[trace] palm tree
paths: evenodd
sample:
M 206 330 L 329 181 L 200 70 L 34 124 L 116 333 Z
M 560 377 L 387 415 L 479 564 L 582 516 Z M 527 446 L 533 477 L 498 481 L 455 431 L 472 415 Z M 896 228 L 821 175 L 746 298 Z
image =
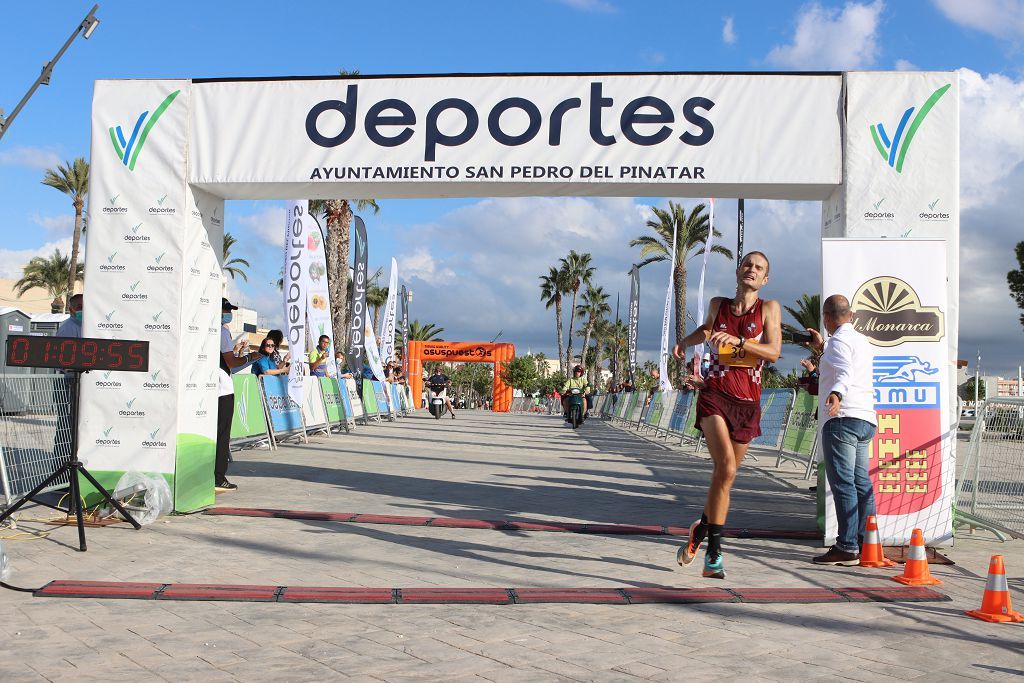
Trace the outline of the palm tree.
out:
M 444 332 L 444 328 L 438 327 L 432 323 L 421 324 L 417 319 L 410 322 L 409 331 L 409 339 L 420 341 L 444 341 L 437 336 Z
M 73 291 L 76 279 L 80 240 L 83 227 L 83 212 L 85 199 L 89 186 L 89 163 L 82 157 L 78 157 L 73 161 L 58 165 L 56 169 L 49 169 L 45 172 L 42 184 L 52 187 L 71 197 L 75 213 L 75 220 L 70 259 L 68 261 L 68 270 L 65 274 L 66 287 L 64 291 Z
M 612 311 L 607 301 L 610 297 L 602 287 L 598 287 L 588 284 L 581 301 L 577 308 L 577 314 L 585 319 L 584 325 L 581 331 L 583 339 L 583 347 L 585 353 L 589 348 L 590 338 L 596 324 Z
M 39 257 L 32 258 L 23 270 L 23 277 L 15 283 L 14 288 L 18 296 L 22 296 L 29 290 L 33 288 L 45 289 L 53 299 L 51 303 L 51 313 L 58 313 L 65 308 L 67 296 L 69 292 L 67 278 L 68 271 L 75 272 L 75 281 L 82 281 L 84 277 L 84 266 L 80 262 L 72 271 L 70 259 L 56 248 L 54 252 L 49 258 Z
M 563 335 L 562 296 L 568 291 L 567 282 L 564 271 L 554 267 L 549 267 L 549 274 L 540 276 L 541 298 L 547 309 L 555 307 L 557 345 L 560 371 L 566 373 L 565 360 L 563 354 Z
M 607 321 L 606 326 L 601 330 L 600 337 L 604 344 L 604 350 L 612 360 L 612 380 L 615 385 L 621 380 L 620 371 L 623 365 L 628 362 L 628 326 L 626 322 L 621 320 L 616 320 L 615 322 Z
M 237 239 L 229 232 L 225 232 L 223 239 L 222 255 L 223 257 L 223 271 L 229 274 L 233 280 L 237 276 L 241 276 L 247 283 L 247 274 L 241 267 L 247 268 L 251 266 L 248 261 L 242 258 L 231 258 L 231 249 L 237 243 Z M 283 289 L 283 278 L 279 288 Z
M 788 306 L 782 306 L 797 323 L 796 326 L 783 322 L 781 325 L 783 333 L 783 339 L 792 339 L 792 334 L 796 332 L 803 333 L 809 328 L 821 331 L 821 307 L 820 294 L 809 295 L 805 293 L 796 301 L 796 308 Z M 790 341 L 786 343 L 796 343 Z
M 593 352 L 593 357 L 594 361 L 591 370 L 591 386 L 596 388 L 601 375 L 601 364 L 605 350 L 604 339 L 612 333 L 611 327 L 614 327 L 614 322 L 610 321 L 607 318 L 601 317 L 596 320 L 592 326 L 592 332 L 594 341 Z
M 675 343 L 680 344 L 685 337 L 687 291 L 686 286 L 687 269 L 686 261 L 699 246 L 706 244 L 710 225 L 705 205 L 700 203 L 687 215 L 685 207 L 670 201 L 668 210 L 652 207 L 656 220 L 648 220 L 646 226 L 653 230 L 655 235 L 645 235 L 632 239 L 629 243 L 631 247 L 641 246 L 639 267 L 653 262 L 670 261 L 674 231 L 676 236 L 675 269 L 672 275 L 675 300 Z M 714 244 L 711 250 L 731 260 L 733 256 L 730 250 L 719 244 Z M 714 237 L 721 237 L 721 233 L 715 229 Z M 676 377 L 681 384 L 682 375 Z
M 569 256 L 560 259 L 562 271 L 567 285 L 573 296 L 570 312 L 570 319 L 566 359 L 566 369 L 568 374 L 568 369 L 572 364 L 572 349 L 578 292 L 584 284 L 589 285 L 595 269 L 591 264 L 591 254 L 587 253 L 579 254 L 574 250 L 570 250 Z
M 366 304 L 373 309 L 373 329 L 379 329 L 379 324 L 380 310 L 387 302 L 389 291 L 389 287 L 380 287 L 375 284 L 368 286 L 366 290 Z

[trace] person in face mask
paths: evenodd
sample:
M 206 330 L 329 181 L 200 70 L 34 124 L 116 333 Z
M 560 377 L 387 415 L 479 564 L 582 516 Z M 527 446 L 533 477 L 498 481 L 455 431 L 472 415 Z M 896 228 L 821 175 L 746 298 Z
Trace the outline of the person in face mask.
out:
M 222 298 L 222 324 L 220 350 L 220 395 L 218 403 L 218 416 L 216 454 L 214 469 L 214 482 L 216 492 L 225 492 L 237 490 L 238 486 L 226 480 L 226 472 L 229 462 L 230 432 L 234 406 L 234 398 L 233 383 L 230 375 L 233 370 L 241 368 L 258 360 L 261 356 L 258 351 L 235 356 L 234 345 L 228 326 L 232 319 L 234 310 L 238 308 L 229 302 L 226 298 Z
M 69 305 L 70 317 L 59 326 L 55 336 L 62 337 L 82 338 L 82 318 L 83 298 L 83 294 L 74 294 L 69 301 Z

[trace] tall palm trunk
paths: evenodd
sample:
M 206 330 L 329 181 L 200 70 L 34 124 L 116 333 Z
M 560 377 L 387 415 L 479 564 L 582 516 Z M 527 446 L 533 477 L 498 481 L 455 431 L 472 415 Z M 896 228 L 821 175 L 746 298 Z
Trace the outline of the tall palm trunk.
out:
M 573 287 L 573 294 L 572 305 L 570 313 L 570 323 L 568 331 L 568 341 L 566 353 L 566 375 L 570 376 L 570 370 L 572 367 L 572 358 L 574 326 L 576 310 L 578 287 Z
M 595 334 L 594 338 L 595 342 L 594 351 L 594 363 L 591 374 L 591 387 L 597 390 L 600 376 L 600 370 L 602 346 L 600 336 Z
M 373 315 L 373 330 L 379 330 L 380 307 L 378 306 L 374 306 Z
M 555 301 L 556 323 L 556 331 L 558 350 L 559 366 L 562 373 L 566 375 L 566 370 L 563 353 L 564 345 L 563 338 L 562 311 L 561 298 L 559 295 Z
M 334 337 L 334 349 L 343 350 L 347 348 L 348 316 L 348 289 L 349 275 L 348 268 L 350 241 L 349 235 L 352 213 L 346 200 L 328 200 L 327 205 L 327 217 L 326 262 L 328 274 L 328 288 L 331 301 L 331 314 Z
M 68 286 L 64 304 L 65 312 L 70 313 L 70 301 L 71 297 L 74 293 L 75 285 L 77 278 L 77 267 L 82 224 L 84 201 L 81 196 L 76 196 L 73 203 L 75 214 L 73 237 L 70 259 L 70 266 L 68 274 Z
M 686 335 L 686 326 L 687 274 L 686 267 L 677 261 L 673 276 L 675 296 L 675 343 L 681 345 Z M 679 364 L 674 384 L 681 387 L 685 376 L 686 364 L 685 361 Z M 703 320 L 697 323 L 702 324 Z
M 585 366 L 586 357 L 586 353 L 588 349 L 592 331 L 592 326 L 589 322 L 585 325 L 584 332 L 584 342 L 582 346 L 583 351 L 582 356 L 583 363 Z

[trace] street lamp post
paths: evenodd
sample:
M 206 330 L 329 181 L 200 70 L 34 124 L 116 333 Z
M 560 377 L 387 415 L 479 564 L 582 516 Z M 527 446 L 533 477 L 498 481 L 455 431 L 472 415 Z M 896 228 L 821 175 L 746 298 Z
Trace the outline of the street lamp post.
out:
M 39 76 L 25 95 L 19 102 L 9 116 L 4 117 L 2 108 L 0 111 L 0 138 L 2 138 L 22 109 L 40 85 L 49 85 L 53 70 L 55 66 L 80 32 L 84 39 L 88 39 L 101 21 L 94 16 L 100 4 L 96 4 L 75 29 L 53 59 L 45 63 Z

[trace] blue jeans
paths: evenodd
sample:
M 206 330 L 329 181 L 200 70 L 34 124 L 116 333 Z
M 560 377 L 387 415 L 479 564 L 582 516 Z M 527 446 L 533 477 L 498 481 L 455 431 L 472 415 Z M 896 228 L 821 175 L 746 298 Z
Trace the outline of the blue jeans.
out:
M 835 417 L 825 423 L 822 433 L 822 447 L 827 479 L 832 492 L 836 513 L 838 529 L 836 545 L 841 551 L 859 553 L 867 517 L 875 514 L 875 503 L 872 483 L 868 472 L 869 446 L 876 430 L 875 424 L 857 418 Z

